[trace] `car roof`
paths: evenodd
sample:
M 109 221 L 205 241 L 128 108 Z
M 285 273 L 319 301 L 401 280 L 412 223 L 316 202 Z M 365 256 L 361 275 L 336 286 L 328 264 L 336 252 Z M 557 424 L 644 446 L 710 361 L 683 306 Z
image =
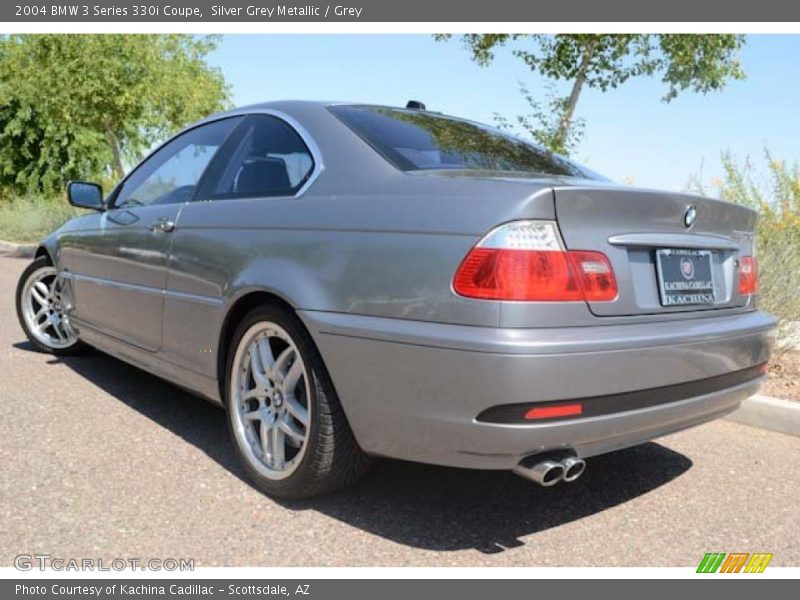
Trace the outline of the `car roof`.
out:
M 410 109 L 404 106 L 387 105 L 373 102 L 340 101 L 324 100 L 275 100 L 245 105 L 211 115 L 202 121 L 217 119 L 224 116 L 230 116 L 242 114 L 253 114 L 262 111 L 273 111 L 285 113 L 290 115 L 306 113 L 310 111 L 321 111 L 333 106 L 359 106 L 379 108 L 386 108 L 396 110 L 412 110 L 416 112 L 432 114 L 458 119 L 457 117 L 433 111 L 418 109 Z

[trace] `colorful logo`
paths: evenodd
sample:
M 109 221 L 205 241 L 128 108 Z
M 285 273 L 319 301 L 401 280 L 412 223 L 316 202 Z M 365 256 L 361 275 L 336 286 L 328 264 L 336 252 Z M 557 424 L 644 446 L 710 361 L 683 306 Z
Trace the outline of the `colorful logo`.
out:
M 773 553 L 706 553 L 695 572 L 700 573 L 763 573 L 766 568 L 773 557 Z
M 680 265 L 681 273 L 686 280 L 693 279 L 695 270 L 693 261 L 687 257 L 683 257 L 680 261 Z

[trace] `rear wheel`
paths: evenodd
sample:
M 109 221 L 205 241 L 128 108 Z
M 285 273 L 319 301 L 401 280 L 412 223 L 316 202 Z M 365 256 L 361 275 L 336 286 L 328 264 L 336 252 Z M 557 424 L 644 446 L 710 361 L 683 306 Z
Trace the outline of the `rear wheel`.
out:
M 46 257 L 40 257 L 32 262 L 21 275 L 16 292 L 16 306 L 18 319 L 29 340 L 37 350 L 59 355 L 75 354 L 85 348 L 70 323 L 66 310 L 65 299 L 62 294 L 63 280 L 59 277 L 56 269 Z
M 308 334 L 292 312 L 277 306 L 261 306 L 248 313 L 236 329 L 229 349 L 226 373 L 226 395 L 229 428 L 238 454 L 247 472 L 259 488 L 272 495 L 290 498 L 310 497 L 332 491 L 354 482 L 366 469 L 369 461 L 356 442 L 321 358 Z

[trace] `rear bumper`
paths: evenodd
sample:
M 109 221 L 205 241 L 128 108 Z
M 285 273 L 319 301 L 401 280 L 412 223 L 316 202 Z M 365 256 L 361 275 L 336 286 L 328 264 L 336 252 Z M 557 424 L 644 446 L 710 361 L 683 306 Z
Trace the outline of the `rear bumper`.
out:
M 307 311 L 300 313 L 320 348 L 357 439 L 367 452 L 396 458 L 471 468 L 510 469 L 527 455 L 568 446 L 584 458 L 632 445 L 716 418 L 737 408 L 741 401 L 757 391 L 761 377 L 679 400 L 607 414 L 531 424 L 479 422 L 476 417 L 493 406 L 583 399 L 601 403 L 602 397 L 673 386 L 729 374 L 768 362 L 774 339 L 775 320 L 763 312 L 644 324 L 542 329 L 492 329 Z

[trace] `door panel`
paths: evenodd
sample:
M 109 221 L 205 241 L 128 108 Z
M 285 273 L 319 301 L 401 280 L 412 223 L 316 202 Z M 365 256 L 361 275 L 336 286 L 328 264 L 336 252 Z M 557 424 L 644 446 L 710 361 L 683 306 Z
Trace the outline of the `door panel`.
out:
M 161 316 L 167 272 L 167 258 L 171 234 L 157 226 L 165 221 L 176 222 L 182 204 L 112 209 L 103 215 L 103 237 L 96 243 L 91 259 L 83 262 L 81 273 L 73 275 L 78 292 L 78 320 L 104 332 L 151 351 L 158 350 L 161 338 Z
M 101 217 L 102 236 L 94 240 L 90 259 L 81 261 L 79 269 L 71 275 L 79 290 L 78 322 L 150 351 L 157 351 L 161 345 L 162 318 L 167 277 L 168 255 L 174 230 L 182 207 L 194 196 L 197 185 L 214 156 L 241 119 L 235 116 L 196 127 L 170 140 L 136 168 L 121 185 L 117 194 L 110 199 L 111 206 Z

